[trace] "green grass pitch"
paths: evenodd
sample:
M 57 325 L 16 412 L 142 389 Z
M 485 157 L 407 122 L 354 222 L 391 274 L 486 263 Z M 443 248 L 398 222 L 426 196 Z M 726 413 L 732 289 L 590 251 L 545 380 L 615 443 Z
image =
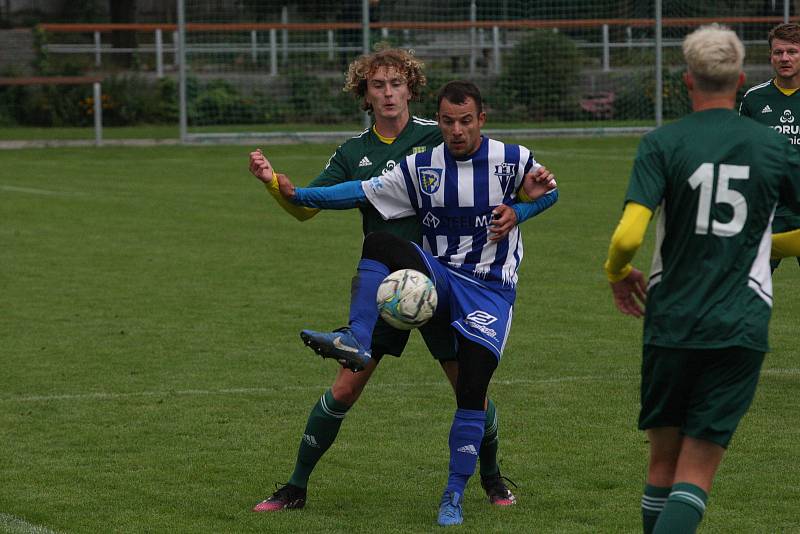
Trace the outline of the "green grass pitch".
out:
M 350 281 L 361 241 L 357 212 L 327 212 L 301 224 L 280 211 L 247 170 L 247 146 L 0 150 L 0 531 L 34 532 L 37 525 L 58 532 L 305 532 L 429 532 L 436 529 L 436 508 L 447 475 L 447 435 L 455 403 L 448 383 L 415 334 L 404 358 L 387 358 L 346 420 L 338 440 L 312 476 L 307 508 L 300 512 L 255 515 L 248 510 L 289 476 L 305 420 L 314 402 L 331 383 L 337 365 L 303 348 L 297 333 L 303 328 L 333 328 L 345 322 Z M 525 249 L 514 322 L 506 353 L 489 390 L 499 409 L 502 472 L 517 482 L 518 507 L 492 510 L 474 478 L 467 489 L 463 532 L 639 533 L 639 508 L 646 458 L 645 436 L 636 430 L 641 323 L 616 312 L 601 267 L 618 216 L 637 140 L 630 137 L 524 140 L 558 176 L 562 198 L 552 210 L 524 225 Z M 798 532 L 800 415 L 798 345 L 800 318 L 800 270 L 789 260 L 776 272 L 771 346 L 755 403 L 740 427 L 719 473 L 701 531 L 708 533 Z M 305 184 L 322 167 L 334 147 L 328 144 L 263 147 L 277 168 Z M 649 240 L 635 261 L 646 270 L 652 253 Z

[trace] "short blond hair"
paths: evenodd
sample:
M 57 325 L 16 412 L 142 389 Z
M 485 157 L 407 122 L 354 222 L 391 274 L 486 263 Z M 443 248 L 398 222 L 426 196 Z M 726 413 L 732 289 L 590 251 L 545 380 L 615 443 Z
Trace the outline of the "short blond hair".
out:
M 361 108 L 366 111 L 372 112 L 372 106 L 366 101 L 367 83 L 369 76 L 382 67 L 393 68 L 404 78 L 408 86 L 409 92 L 413 100 L 420 100 L 422 93 L 422 88 L 428 83 L 423 71 L 424 64 L 420 60 L 416 59 L 411 51 L 394 48 L 383 48 L 379 46 L 377 51 L 357 58 L 349 66 L 343 91 L 351 93 L 362 100 Z
M 727 27 L 715 23 L 708 25 L 702 26 L 688 35 L 683 42 L 682 47 L 688 70 L 692 76 L 698 89 L 707 92 L 720 92 L 735 89 L 741 72 L 745 54 L 744 46 L 736 34 Z

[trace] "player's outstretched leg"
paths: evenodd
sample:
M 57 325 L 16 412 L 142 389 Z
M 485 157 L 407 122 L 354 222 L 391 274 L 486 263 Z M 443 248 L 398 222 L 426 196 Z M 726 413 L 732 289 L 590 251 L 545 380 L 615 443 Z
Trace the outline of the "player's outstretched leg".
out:
M 324 358 L 332 358 L 337 360 L 342 366 L 355 372 L 363 370 L 371 359 L 371 353 L 358 340 L 349 327 L 344 327 L 331 332 L 320 332 L 309 330 L 301 331 L 300 336 L 304 343 Z
M 346 368 L 356 371 L 362 370 L 371 359 L 369 347 L 375 324 L 378 319 L 378 311 L 376 303 L 376 295 L 379 285 L 390 271 L 383 263 L 370 259 L 362 258 L 359 262 L 356 275 L 353 280 L 352 287 L 348 326 L 332 332 L 320 332 L 309 330 L 303 330 L 300 335 L 304 343 L 324 358 L 333 358 Z M 376 240 L 369 235 L 364 244 Z

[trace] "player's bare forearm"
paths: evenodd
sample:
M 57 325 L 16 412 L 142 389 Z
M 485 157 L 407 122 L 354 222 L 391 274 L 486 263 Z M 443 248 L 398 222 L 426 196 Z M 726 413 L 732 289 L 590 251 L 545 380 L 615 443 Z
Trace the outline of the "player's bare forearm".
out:
M 276 173 L 269 161 L 263 154 L 261 150 L 259 149 L 250 153 L 250 172 L 265 185 L 267 190 L 279 205 L 288 213 L 301 222 L 309 219 L 318 213 L 318 210 L 295 205 L 292 201 L 294 196 L 295 186 L 285 174 Z
M 646 284 L 643 273 L 632 267 L 629 273 L 625 278 L 615 282 L 610 282 L 612 292 L 615 305 L 622 313 L 639 318 L 644 315 L 644 310 L 643 305 L 646 300 Z
M 265 184 L 269 184 L 273 179 L 273 169 L 268 159 L 264 155 L 260 148 L 250 153 L 249 158 L 249 170 L 254 176 Z
M 499 241 L 506 238 L 513 227 L 517 225 L 517 215 L 514 209 L 507 205 L 501 204 L 492 211 L 492 221 L 489 227 L 490 235 L 489 240 L 494 241 Z
M 555 176 L 550 170 L 543 166 L 539 166 L 533 171 L 526 174 L 523 180 L 522 189 L 525 194 L 523 200 L 536 200 L 557 187 Z

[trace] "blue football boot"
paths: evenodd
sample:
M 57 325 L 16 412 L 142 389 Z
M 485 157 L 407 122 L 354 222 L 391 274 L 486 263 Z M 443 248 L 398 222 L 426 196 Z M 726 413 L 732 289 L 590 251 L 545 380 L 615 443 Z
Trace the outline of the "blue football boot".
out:
M 353 334 L 349 327 L 344 327 L 331 332 L 320 332 L 309 330 L 301 331 L 300 336 L 304 343 L 322 357 L 336 359 L 342 366 L 355 372 L 362 371 L 371 359 L 371 353 L 361 345 Z
M 458 525 L 463 523 L 463 514 L 461 502 L 463 497 L 459 493 L 450 491 L 445 491 L 441 499 L 438 517 L 438 524 L 441 526 L 451 526 Z

